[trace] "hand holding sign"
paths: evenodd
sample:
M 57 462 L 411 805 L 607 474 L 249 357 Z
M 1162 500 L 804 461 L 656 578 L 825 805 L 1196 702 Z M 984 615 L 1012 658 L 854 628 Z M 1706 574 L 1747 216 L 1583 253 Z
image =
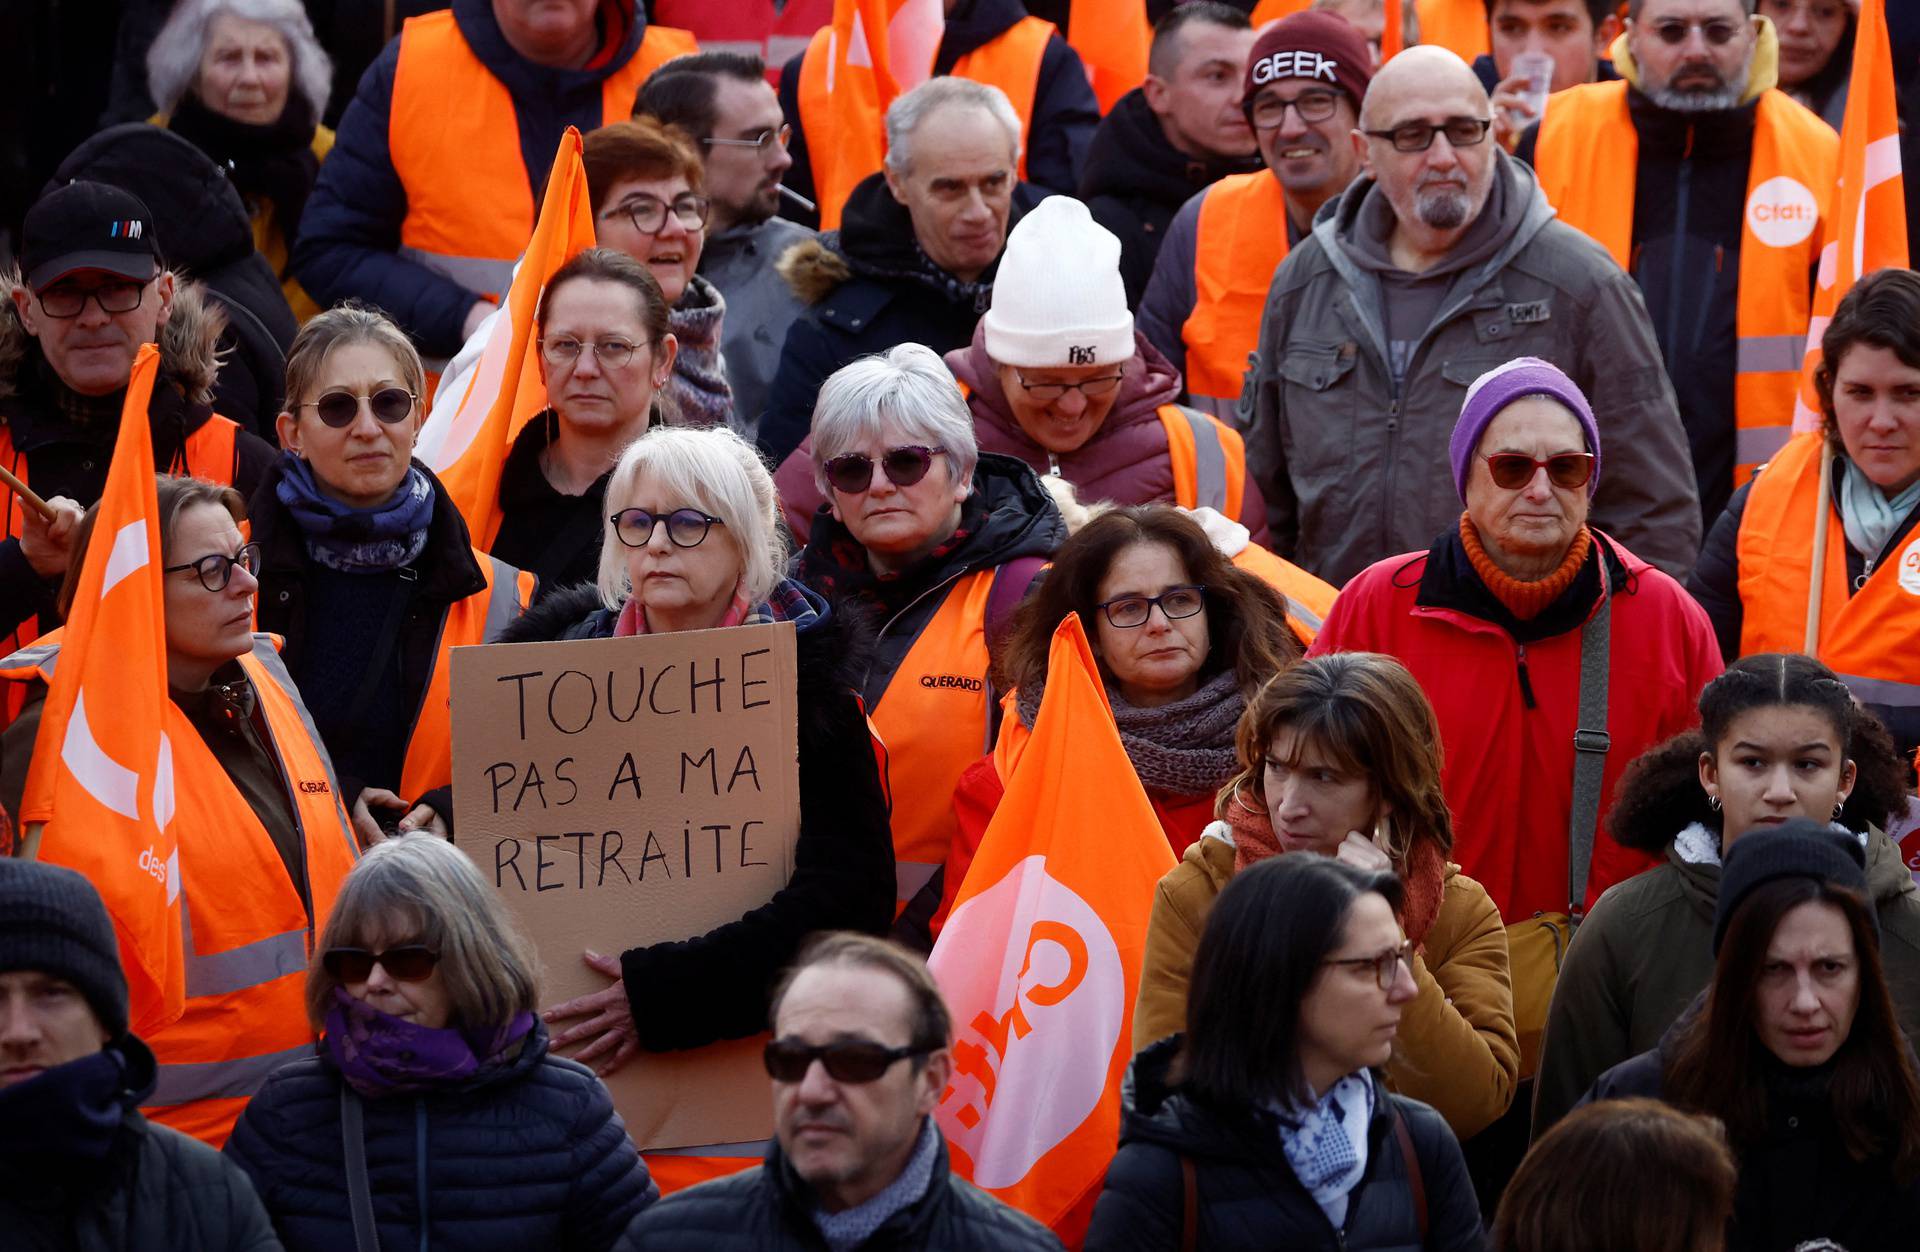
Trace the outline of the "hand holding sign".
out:
M 636 1030 L 619 960 L 589 950 L 582 953 L 583 962 L 590 968 L 615 980 L 604 990 L 573 998 L 544 1012 L 544 1019 L 550 1026 L 565 1020 L 578 1017 L 588 1018 L 552 1038 L 551 1047 L 561 1048 L 589 1039 L 595 1040 L 573 1057 L 586 1065 L 611 1050 L 612 1056 L 594 1071 L 603 1079 L 616 1071 L 639 1052 Z

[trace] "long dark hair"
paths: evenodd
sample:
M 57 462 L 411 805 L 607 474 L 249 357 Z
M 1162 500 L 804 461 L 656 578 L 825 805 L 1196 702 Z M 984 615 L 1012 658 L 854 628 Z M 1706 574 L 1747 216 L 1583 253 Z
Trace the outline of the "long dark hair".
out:
M 1202 683 L 1229 667 L 1236 671 L 1241 691 L 1249 697 L 1260 684 L 1298 659 L 1301 651 L 1285 621 L 1286 605 L 1279 593 L 1261 579 L 1230 564 L 1195 521 L 1179 510 L 1162 504 L 1114 508 L 1091 520 L 1057 550 L 1048 573 L 1014 615 L 996 664 L 996 681 L 1004 688 L 1036 689 L 1045 682 L 1052 634 L 1068 613 L 1078 613 L 1089 640 L 1097 639 L 1098 586 L 1122 550 L 1138 544 L 1162 544 L 1175 550 L 1192 583 L 1204 588 L 1211 649 L 1201 673 Z
M 1179 1073 L 1188 1092 L 1201 1101 L 1227 1109 L 1274 1102 L 1300 1104 L 1311 1099 L 1299 1057 L 1299 1019 L 1302 1006 L 1330 953 L 1339 945 L 1354 902 L 1367 893 L 1380 894 L 1399 916 L 1404 904 L 1402 883 L 1390 871 L 1366 872 L 1325 856 L 1294 854 L 1268 858 L 1235 874 L 1212 907 L 1195 954 Z
M 1646 751 L 1624 771 L 1608 826 L 1616 841 L 1628 847 L 1658 853 L 1686 826 L 1695 822 L 1715 832 L 1721 828 L 1721 813 L 1711 808 L 1699 782 L 1699 756 L 1716 754 L 1737 718 L 1756 709 L 1804 705 L 1824 715 L 1835 732 L 1842 758 L 1854 760 L 1858 775 L 1837 820 L 1853 831 L 1864 832 L 1870 824 L 1886 830 L 1892 816 L 1906 807 L 1908 766 L 1881 720 L 1854 701 L 1844 683 L 1823 663 L 1802 654 L 1766 653 L 1741 658 L 1704 688 L 1697 702 L 1702 724 Z
M 1813 878 L 1797 877 L 1767 881 L 1751 891 L 1731 917 L 1703 1009 L 1685 1026 L 1665 1067 L 1663 1097 L 1678 1107 L 1715 1116 L 1725 1124 L 1736 1153 L 1764 1136 L 1768 1125 L 1766 1070 L 1770 1055 L 1754 1029 L 1759 1016 L 1758 992 L 1773 937 L 1784 916 L 1804 903 L 1821 902 L 1840 910 L 1851 932 L 1858 974 L 1859 1000 L 1850 1031 L 1834 1057 L 1828 1093 L 1835 1124 L 1850 1157 L 1860 1164 L 1876 1158 L 1887 1160 L 1903 1186 L 1920 1174 L 1920 1084 L 1884 978 L 1878 930 L 1871 905 L 1852 890 Z

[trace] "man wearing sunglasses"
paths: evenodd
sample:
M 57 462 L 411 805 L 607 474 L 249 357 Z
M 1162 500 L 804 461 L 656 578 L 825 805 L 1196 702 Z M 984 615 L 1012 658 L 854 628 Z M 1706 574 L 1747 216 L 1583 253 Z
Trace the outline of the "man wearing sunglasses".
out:
M 641 1213 L 627 1229 L 615 1252 L 770 1252 L 826 1247 L 843 1250 L 910 1248 L 958 1252 L 1018 1252 L 1060 1248 L 1059 1240 L 1041 1224 L 951 1174 L 946 1142 L 932 1116 L 953 1072 L 950 1013 L 924 963 L 901 947 L 864 934 L 832 931 L 810 943 L 773 993 L 772 1036 L 763 1054 L 771 1081 L 776 1135 L 762 1166 L 670 1195 Z
M 1611 52 L 1624 81 L 1584 85 L 1554 97 L 1540 125 L 1522 140 L 1518 153 L 1532 162 L 1560 219 L 1592 236 L 1640 283 L 1684 417 L 1704 523 L 1717 520 L 1734 490 L 1788 441 L 1791 431 L 1819 252 L 1830 233 L 1826 214 L 1836 181 L 1838 138 L 1828 125 L 1777 88 L 1778 38 L 1768 18 L 1752 16 L 1752 0 L 1631 0 L 1626 30 Z
M 157 1068 L 153 1051 L 129 1029 L 130 998 L 112 923 L 97 890 L 80 873 L 49 864 L 0 856 L 0 1229 L 9 1248 L 88 1248 L 193 1252 L 266 1252 L 281 1246 L 254 1188 L 238 1167 L 211 1147 L 143 1117 L 138 1107 L 155 1087 Z
M 1446 441 L 1473 379 L 1522 354 L 1563 365 L 1589 399 L 1612 444 L 1614 469 L 1593 499 L 1594 520 L 1655 565 L 1683 575 L 1697 554 L 1702 525 L 1682 429 L 1641 296 L 1632 281 L 1576 231 L 1556 221 L 1531 172 L 1489 140 L 1492 116 L 1487 93 L 1466 63 L 1446 49 L 1420 45 L 1393 58 L 1373 77 L 1350 141 L 1369 171 L 1317 215 L 1311 236 L 1291 251 L 1274 276 L 1239 413 L 1255 475 L 1268 503 L 1274 551 L 1338 586 L 1375 560 L 1425 546 L 1458 516 L 1446 472 Z
M 134 358 L 143 344 L 159 343 L 162 373 L 149 406 L 156 467 L 165 472 L 196 475 L 251 493 L 277 454 L 267 443 L 211 409 L 219 321 L 204 308 L 198 288 L 165 269 L 151 213 L 138 197 L 105 183 L 71 182 L 42 196 L 25 218 L 18 276 L 0 307 L 0 463 L 55 508 L 48 520 L 0 486 L 0 655 L 26 643 L 58 621 L 54 603 L 82 510 L 103 491 Z

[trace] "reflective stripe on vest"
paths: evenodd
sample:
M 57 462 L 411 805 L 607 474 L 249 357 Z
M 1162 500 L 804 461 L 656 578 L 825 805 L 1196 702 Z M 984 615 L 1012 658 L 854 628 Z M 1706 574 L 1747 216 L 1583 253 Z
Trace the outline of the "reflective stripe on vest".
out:
M 153 1119 L 219 1147 L 242 1108 L 272 1068 L 313 1050 L 304 1001 L 305 974 L 315 935 L 357 853 L 330 760 L 269 636 L 255 634 L 252 652 L 238 659 L 254 693 L 291 800 L 312 912 L 310 917 L 271 836 L 182 710 L 169 704 L 166 727 L 176 770 L 176 818 L 180 840 L 182 935 L 186 953 L 187 1001 L 181 1018 L 146 1037 L 160 1063 L 156 1091 L 146 1110 Z M 50 681 L 58 665 L 58 635 L 0 661 L 0 677 Z
M 897 885 L 896 914 L 945 862 L 958 827 L 950 803 L 962 772 L 988 749 L 986 612 L 994 580 L 993 568 L 962 575 L 947 586 L 939 609 L 927 620 L 868 714 L 887 747 Z
M 1812 308 L 1811 274 L 1827 232 L 1826 211 L 1837 179 L 1838 139 L 1829 126 L 1776 89 L 1759 96 L 1741 235 L 1736 317 L 1735 432 L 1735 487 L 1789 440 L 1806 332 Z M 1626 81 L 1582 85 L 1554 95 L 1539 130 L 1535 163 L 1541 186 L 1562 220 L 1596 239 L 1624 269 L 1631 266 L 1638 137 L 1629 113 Z
M 393 168 L 406 194 L 407 212 L 400 229 L 401 252 L 472 291 L 495 298 L 505 293 L 514 263 L 531 237 L 537 207 L 523 155 L 518 119 L 510 93 L 469 47 L 450 8 L 407 19 L 402 30 L 390 108 L 388 142 Z M 628 119 L 642 83 L 655 67 L 674 56 L 698 51 L 693 37 L 684 31 L 649 24 L 631 59 L 602 80 L 601 124 Z
M 1221 178 L 1206 191 L 1198 215 L 1194 259 L 1195 304 L 1180 331 L 1186 350 L 1186 380 L 1191 404 L 1212 415 L 1228 421 L 1236 410 L 1250 358 L 1256 350 L 1259 328 L 1273 274 L 1289 250 L 1284 193 L 1277 179 L 1267 170 Z
M 1211 507 L 1232 521 L 1240 520 L 1246 472 L 1244 441 L 1239 433 L 1218 419 L 1184 405 L 1161 405 L 1157 412 L 1167 436 L 1176 503 L 1183 508 Z
M 403 799 L 413 803 L 428 791 L 451 784 L 450 657 L 452 648 L 493 642 L 531 601 L 534 577 L 476 549 L 474 553 L 486 583 L 485 588 L 449 606 L 442 618 L 433 667 L 415 714 L 403 768 L 400 791 Z
M 1334 587 L 1255 543 L 1249 542 L 1240 552 L 1231 558 L 1234 565 L 1256 575 L 1280 592 L 1286 601 L 1288 624 L 1303 644 L 1310 645 L 1316 637 L 1338 594 Z
M 1851 596 L 1843 525 L 1837 505 L 1830 500 L 1817 657 L 1842 678 L 1861 703 L 1891 708 L 1920 707 L 1920 534 L 1909 534 L 1898 551 L 1879 563 Z M 1743 612 L 1741 654 L 1803 650 L 1823 438 L 1818 432 L 1798 435 L 1765 466 L 1751 487 L 1736 542 L 1738 586 Z
M 885 148 L 883 111 L 867 85 L 833 84 L 833 28 L 827 25 L 815 32 L 802 58 L 797 96 L 800 128 L 806 138 L 823 229 L 837 228 L 845 202 L 862 180 L 880 170 Z M 955 63 L 951 74 L 996 86 L 1006 94 L 1021 124 L 1021 153 L 1017 166 L 1018 177 L 1025 179 L 1032 116 L 1045 51 L 1057 28 L 1051 23 L 1029 15 Z M 870 98 L 852 114 L 861 118 L 853 135 L 836 134 L 834 94 L 857 89 Z M 844 111 L 850 102 L 842 98 L 838 103 Z

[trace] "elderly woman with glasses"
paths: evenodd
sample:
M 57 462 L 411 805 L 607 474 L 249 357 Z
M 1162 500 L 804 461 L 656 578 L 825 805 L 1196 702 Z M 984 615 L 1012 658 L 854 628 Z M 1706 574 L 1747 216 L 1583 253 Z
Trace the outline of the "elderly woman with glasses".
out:
M 535 951 L 468 857 L 443 840 L 419 833 L 387 841 L 361 860 L 342 886 L 305 983 L 305 1017 L 322 1039 L 319 1050 L 276 1069 L 241 1117 L 226 1152 L 249 1176 L 288 1252 L 411 1247 L 459 1248 L 466 1252 L 535 1248 L 569 1252 L 603 1252 L 658 1194 L 603 1085 L 582 1065 L 551 1054 L 547 1030 L 536 1014 L 539 963 Z
M 251 630 L 260 550 L 243 536 L 244 505 L 234 490 L 207 480 L 161 476 L 155 485 L 169 702 L 162 718 L 172 764 L 178 857 L 159 873 L 177 887 L 184 957 L 184 1007 L 176 1019 L 144 1036 L 160 1065 L 147 1116 L 217 1147 L 225 1140 L 241 1108 L 282 1054 L 306 1050 L 315 1039 L 301 1010 L 298 980 L 283 975 L 305 959 L 309 937 L 325 920 L 356 853 L 332 764 L 271 637 Z M 0 737 L 0 808 L 19 814 L 52 675 L 63 647 L 63 631 L 0 660 L 0 679 L 24 685 L 24 708 Z M 102 833 L 87 813 L 50 813 L 39 836 L 48 850 L 92 846 Z M 62 739 L 69 761 L 77 742 L 101 754 L 92 737 L 121 710 L 90 698 L 86 718 L 75 717 Z M 66 617 L 77 593 L 98 514 L 97 505 L 81 522 L 58 608 Z M 136 1020 L 160 1008 L 143 988 L 134 1006 Z M 110 772 L 130 772 L 102 754 L 95 759 Z M 138 873 L 131 852 L 116 863 Z M 0 684 L 0 702 L 17 693 Z
M 403 331 L 378 311 L 349 304 L 318 315 L 298 335 L 287 363 L 287 409 L 277 420 L 283 452 L 252 501 L 253 537 L 263 551 L 258 625 L 285 638 L 284 659 L 303 692 L 338 769 L 359 837 L 368 845 L 394 829 L 426 828 L 445 835 L 450 821 L 450 730 L 447 699 L 452 647 L 488 641 L 532 599 L 534 577 L 474 549 L 463 517 L 433 473 L 411 455 L 424 415 L 422 362 Z
M 701 936 L 629 949 L 617 958 L 584 953 L 585 963 L 616 981 L 607 989 L 550 1009 L 548 1021 L 568 1024 L 554 1046 L 588 1043 L 578 1056 L 610 1073 L 643 1049 L 667 1051 L 752 1035 L 765 1027 L 768 991 L 808 934 L 823 930 L 884 931 L 891 916 L 893 869 L 886 804 L 872 737 L 856 691 L 868 646 L 854 621 L 812 590 L 781 575 L 785 553 L 771 477 L 750 444 L 723 428 L 655 428 L 631 444 L 610 477 L 597 583 L 554 593 L 507 630 L 507 642 L 612 637 L 790 621 L 797 629 L 800 828 L 792 879 L 766 904 Z
M 595 579 L 606 523 L 607 483 L 624 450 L 649 427 L 669 423 L 674 408 L 669 389 L 679 345 L 670 328 L 670 303 L 650 268 L 622 251 L 598 247 L 583 251 L 562 266 L 547 283 L 536 312 L 540 365 L 549 406 L 520 429 L 502 469 L 495 518 L 476 541 L 499 559 L 537 575 L 543 586 L 558 589 Z
M 816 488 L 825 496 L 795 567 L 799 578 L 873 619 L 880 636 L 855 684 L 889 752 L 899 938 L 929 948 L 929 922 L 941 896 L 941 875 L 957 829 L 950 801 L 961 774 L 989 744 L 996 701 L 989 682 L 988 640 L 1004 623 L 1067 530 L 1057 508 L 1033 471 L 1013 458 L 978 453 L 966 400 L 936 353 L 921 345 L 909 344 L 852 362 L 831 376 L 821 389 L 808 442 Z

